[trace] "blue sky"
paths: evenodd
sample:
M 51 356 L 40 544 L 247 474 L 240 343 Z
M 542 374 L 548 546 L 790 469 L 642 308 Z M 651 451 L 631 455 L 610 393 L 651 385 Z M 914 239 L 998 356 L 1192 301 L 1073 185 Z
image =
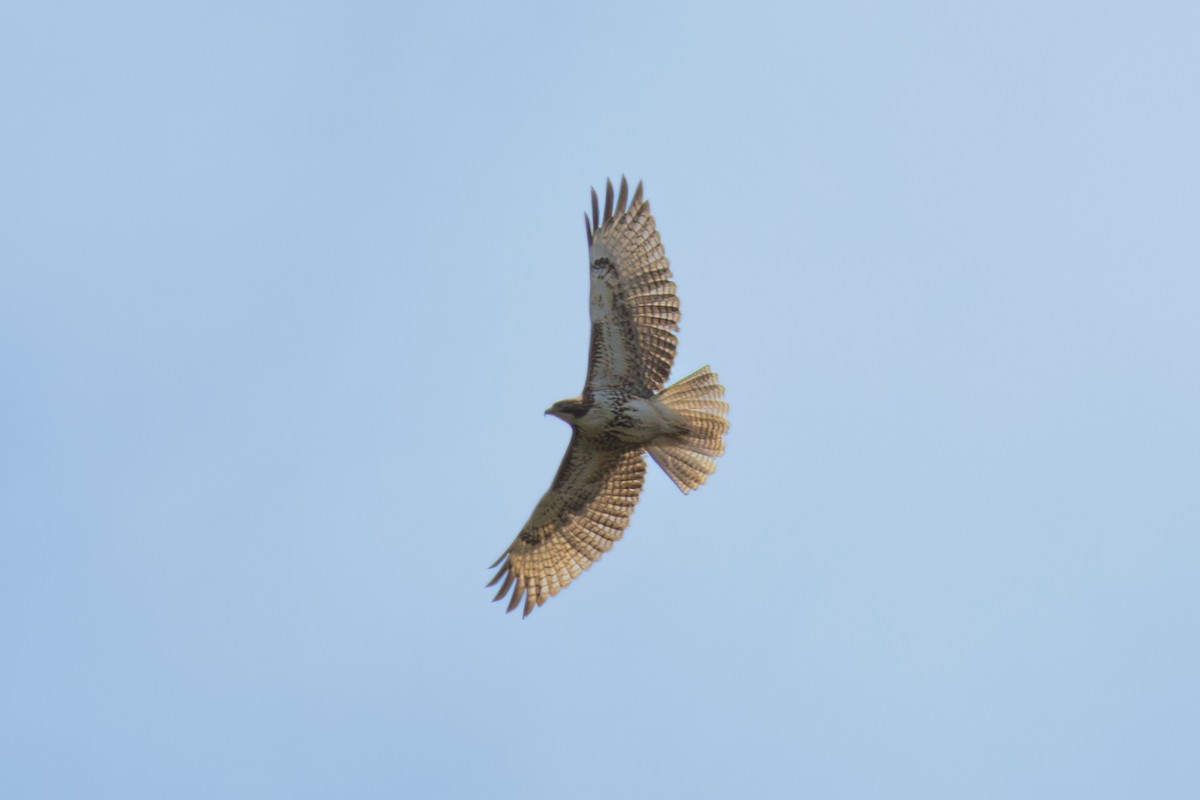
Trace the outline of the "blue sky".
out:
M 1200 13 L 1194 3 L 864 3 L 772 5 L 544 4 L 5 4 L 0 13 L 0 369 L 0 638 L 0 795 L 7 797 L 716 797 L 927 798 L 1198 797 L 1200 733 L 1200 369 L 1200 110 Z M 727 454 L 707 487 L 684 498 L 654 466 L 626 537 L 597 567 L 525 621 L 490 603 L 488 566 L 516 533 L 555 472 L 569 429 L 541 411 L 581 387 L 588 334 L 584 212 L 590 187 L 621 174 L 644 180 L 683 299 L 677 376 L 712 363 L 733 404 Z

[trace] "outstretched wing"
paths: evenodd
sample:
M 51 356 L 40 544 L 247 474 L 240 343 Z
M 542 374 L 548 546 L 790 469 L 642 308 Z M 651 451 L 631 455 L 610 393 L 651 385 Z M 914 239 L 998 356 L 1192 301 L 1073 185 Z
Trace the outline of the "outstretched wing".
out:
M 641 182 L 627 207 L 628 185 L 623 176 L 615 208 L 612 182 L 607 183 L 604 212 L 601 218 L 597 194 L 592 190 L 592 219 L 585 214 L 591 269 L 590 309 L 592 328 L 588 374 L 584 392 L 585 400 L 598 387 L 633 387 L 646 396 L 661 389 L 669 376 L 676 350 L 680 310 L 668 263 L 648 202 L 643 200 Z
M 511 612 L 525 598 L 523 615 L 527 617 L 534 607 L 557 593 L 610 549 L 621 537 L 640 495 L 646 465 L 640 450 L 624 451 L 600 450 L 575 432 L 551 487 L 538 504 L 529 520 L 508 549 L 492 567 L 501 567 L 488 586 L 503 581 L 494 600 L 499 600 L 512 590 L 507 610 Z

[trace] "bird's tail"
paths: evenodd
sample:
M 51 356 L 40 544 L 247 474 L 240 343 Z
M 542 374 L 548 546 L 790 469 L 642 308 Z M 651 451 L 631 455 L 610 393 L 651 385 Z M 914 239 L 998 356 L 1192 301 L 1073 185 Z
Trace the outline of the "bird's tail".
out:
M 723 400 L 724 388 L 719 382 L 717 374 L 705 366 L 664 389 L 655 399 L 683 418 L 688 424 L 688 432 L 679 437 L 658 442 L 646 448 L 647 452 L 685 494 L 703 484 L 716 468 L 715 458 L 724 452 L 724 436 L 729 426 L 726 416 L 730 406 Z

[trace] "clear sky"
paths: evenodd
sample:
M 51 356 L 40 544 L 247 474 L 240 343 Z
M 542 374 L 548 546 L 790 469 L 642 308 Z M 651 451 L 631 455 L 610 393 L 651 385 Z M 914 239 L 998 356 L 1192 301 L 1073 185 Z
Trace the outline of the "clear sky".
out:
M 0 790 L 4 798 L 414 798 L 435 797 L 1192 798 L 1200 796 L 1200 490 L 1200 7 L 1195 2 L 702 4 L 6 3 L 0 10 Z M 488 566 L 510 542 L 553 477 L 569 430 L 542 410 L 581 389 L 589 328 L 583 214 L 590 187 L 621 174 L 644 180 L 683 299 L 677 377 L 709 362 L 728 388 L 732 426 L 717 475 L 686 498 L 653 466 L 626 538 L 591 571 L 524 621 L 491 601 Z

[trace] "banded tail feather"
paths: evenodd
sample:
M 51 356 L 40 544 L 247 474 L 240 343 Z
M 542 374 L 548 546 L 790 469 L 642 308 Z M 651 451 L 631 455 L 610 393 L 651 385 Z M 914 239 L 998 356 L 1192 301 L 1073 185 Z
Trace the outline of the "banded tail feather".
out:
M 716 468 L 715 458 L 724 452 L 724 436 L 730 427 L 726 416 L 730 406 L 723 400 L 724 388 L 719 382 L 718 375 L 706 366 L 668 386 L 655 399 L 684 418 L 689 427 L 688 432 L 677 439 L 648 446 L 646 450 L 683 493 L 688 493 L 703 484 Z

